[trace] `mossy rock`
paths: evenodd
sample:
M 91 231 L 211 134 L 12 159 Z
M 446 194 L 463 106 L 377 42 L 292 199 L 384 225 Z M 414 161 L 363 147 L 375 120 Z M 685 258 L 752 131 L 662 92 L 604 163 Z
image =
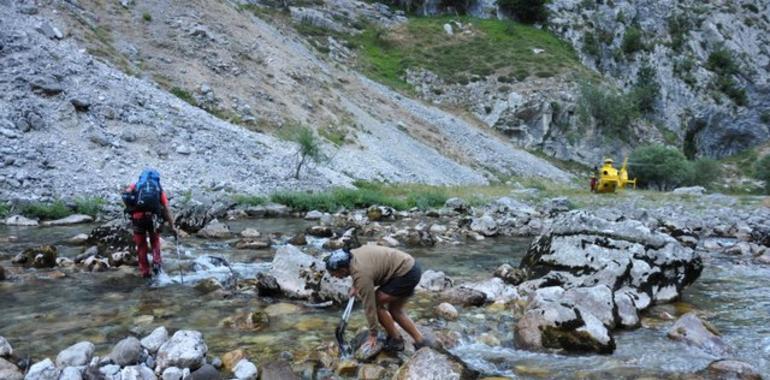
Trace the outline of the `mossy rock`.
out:
M 38 247 L 28 248 L 14 258 L 13 263 L 25 266 L 23 267 L 46 268 L 52 268 L 56 265 L 56 261 L 58 254 L 56 247 L 52 245 L 44 245 Z

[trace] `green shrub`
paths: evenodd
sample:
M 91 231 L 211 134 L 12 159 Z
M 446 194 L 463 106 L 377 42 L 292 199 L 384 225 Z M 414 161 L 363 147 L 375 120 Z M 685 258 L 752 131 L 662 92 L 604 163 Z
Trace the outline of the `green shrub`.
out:
M 650 113 L 654 112 L 654 107 L 660 93 L 660 85 L 657 78 L 657 72 L 655 68 L 648 63 L 645 63 L 640 69 L 637 75 L 637 81 L 631 93 L 634 101 L 637 105 L 638 110 L 642 113 Z
M 668 22 L 668 30 L 672 40 L 671 44 L 671 48 L 676 51 L 680 51 L 687 40 L 687 35 L 692 27 L 692 23 L 686 14 L 679 14 L 669 17 Z
M 144 12 L 142 16 L 143 20 L 146 22 L 151 22 L 152 20 L 152 15 L 148 12 Z
M 594 57 L 599 58 L 601 53 L 601 48 L 599 44 L 598 40 L 595 36 L 595 34 L 589 31 L 585 31 L 583 38 L 583 51 L 587 54 Z
M 715 160 L 707 158 L 701 158 L 693 162 L 692 161 L 693 171 L 693 175 L 690 184 L 710 188 L 723 176 L 723 170 L 721 164 Z
M 754 166 L 754 174 L 756 178 L 765 182 L 765 193 L 770 195 L 770 155 L 766 155 L 756 162 Z
M 22 207 L 22 214 L 31 217 L 47 220 L 60 219 L 72 214 L 72 210 L 62 201 L 54 201 L 56 202 L 44 203 L 31 203 Z
M 301 169 L 310 161 L 319 162 L 324 158 L 322 153 L 320 140 L 310 128 L 299 124 L 289 123 L 282 128 L 278 133 L 280 137 L 298 144 L 297 154 L 300 158 L 295 169 L 294 179 L 299 179 Z
M 715 80 L 715 85 L 718 90 L 722 92 L 730 98 L 736 105 L 741 106 L 746 106 L 748 103 L 748 97 L 745 89 L 739 87 L 735 80 L 730 76 L 724 75 L 719 75 Z
M 740 73 L 740 67 L 734 60 L 732 52 L 724 48 L 720 48 L 710 53 L 706 63 L 706 68 L 720 75 L 734 75 Z
M 173 87 L 170 91 L 171 93 L 179 98 L 184 101 L 192 105 L 196 105 L 195 99 L 193 97 L 189 92 L 181 88 L 177 87 Z
M 259 196 L 251 195 L 240 194 L 233 196 L 233 201 L 240 205 L 255 206 L 263 205 L 267 202 L 266 198 Z
M 638 115 L 638 107 L 634 102 L 631 96 L 625 95 L 613 90 L 600 87 L 587 82 L 582 84 L 580 89 L 579 110 L 579 115 L 584 123 L 588 123 L 593 118 L 598 128 L 617 137 L 627 138 L 628 126 Z
M 547 21 L 548 15 L 548 11 L 545 5 L 547 0 L 497 0 L 497 5 L 502 9 L 508 12 L 518 20 L 524 23 L 532 24 L 535 23 L 543 23 Z
M 632 152 L 629 158 L 629 167 L 631 176 L 637 178 L 640 186 L 656 188 L 660 190 L 668 190 L 683 185 L 691 183 L 694 174 L 693 167 L 683 154 L 679 150 L 661 145 L 651 145 L 638 148 Z
M 760 120 L 764 123 L 768 125 L 770 125 L 770 110 L 765 110 L 767 111 L 762 112 L 760 116 Z
M 425 192 L 418 192 L 410 194 L 407 198 L 406 204 L 411 208 L 415 207 L 423 210 L 427 209 L 440 207 L 444 205 L 447 199 L 449 198 L 445 193 L 437 191 L 427 191 Z
M 106 203 L 104 199 L 96 197 L 83 197 L 75 200 L 75 212 L 79 214 L 83 214 L 93 216 L 91 217 L 96 217 L 102 209 L 105 204 Z
M 628 56 L 632 55 L 637 52 L 644 49 L 643 37 L 642 32 L 639 28 L 635 27 L 630 27 L 625 31 L 622 42 L 621 47 L 624 53 Z
M 10 208 L 6 203 L 2 202 L 0 202 L 0 218 L 2 218 L 7 217 L 10 212 Z

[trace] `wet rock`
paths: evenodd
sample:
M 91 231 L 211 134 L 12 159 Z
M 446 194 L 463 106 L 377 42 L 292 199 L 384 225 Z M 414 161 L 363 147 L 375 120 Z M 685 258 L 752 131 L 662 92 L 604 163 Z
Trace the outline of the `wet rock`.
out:
M 44 360 L 36 363 L 32 365 L 29 369 L 27 373 L 24 377 L 25 380 L 57 380 L 61 372 L 48 357 Z
M 680 341 L 699 348 L 712 355 L 719 357 L 724 357 L 731 353 L 731 348 L 723 341 L 715 327 L 708 323 L 703 321 L 693 312 L 689 312 L 678 319 L 670 329 L 667 334 L 669 338 Z
M 486 301 L 486 295 L 481 291 L 463 287 L 454 287 L 456 288 L 451 288 L 444 291 L 440 294 L 440 298 L 451 304 L 461 305 L 466 307 L 471 306 L 482 306 Z
M 42 223 L 45 226 L 60 226 L 81 224 L 93 222 L 94 218 L 88 215 L 75 214 L 61 219 L 46 221 Z
M 317 210 L 313 210 L 305 214 L 304 220 L 320 220 L 323 215 L 323 213 Z
M 355 376 L 358 370 L 358 363 L 353 360 L 341 360 L 336 367 L 335 372 L 338 376 L 345 377 L 350 377 Z
M 304 233 L 298 233 L 288 240 L 288 244 L 291 244 L 297 246 L 303 246 L 307 244 L 307 241 Z
M 465 283 L 458 286 L 461 288 L 466 288 L 476 290 L 481 292 L 485 295 L 486 301 L 484 302 L 494 302 L 498 301 L 506 303 L 520 298 L 518 291 L 515 287 L 505 284 L 504 281 L 499 278 L 494 277 L 487 280 L 471 283 Z
M 123 368 L 121 372 L 121 380 L 155 380 L 157 379 L 155 375 L 152 370 L 143 364 L 142 365 L 130 366 Z
M 484 236 L 490 237 L 498 234 L 498 224 L 492 216 L 488 214 L 484 214 L 481 218 L 474 218 L 471 223 L 470 227 L 472 231 L 477 232 Z
M 385 378 L 386 373 L 386 369 L 378 365 L 372 364 L 364 364 L 358 368 L 357 377 L 360 380 L 377 380 Z
M 232 372 L 238 363 L 242 360 L 246 358 L 246 355 L 244 351 L 240 349 L 238 349 L 225 353 L 222 357 L 223 368 L 227 371 Z
M 525 269 L 515 268 L 508 264 L 502 264 L 494 271 L 494 276 L 499 278 L 509 284 L 514 285 L 518 285 L 523 282 L 527 279 L 527 273 Z
M 229 238 L 232 234 L 229 227 L 225 224 L 220 222 L 216 219 L 214 219 L 210 222 L 203 228 L 196 233 L 196 235 L 203 238 L 216 239 L 224 239 Z
M 233 373 L 238 380 L 256 380 L 258 373 L 256 365 L 246 359 L 241 359 L 236 365 L 233 370 Z
M 259 238 L 262 234 L 257 230 L 253 228 L 247 228 L 242 231 L 241 230 L 240 236 L 244 238 L 251 239 Z
M 0 358 L 0 379 L 15 380 L 22 380 L 24 377 L 24 375 L 20 369 L 14 364 L 1 357 Z
M 367 218 L 371 221 L 391 220 L 395 219 L 395 211 L 393 208 L 384 206 L 370 206 L 367 210 Z
M 351 285 L 351 279 L 336 279 L 326 271 L 322 261 L 304 253 L 294 246 L 286 245 L 278 249 L 273 260 L 271 274 L 276 280 L 282 291 L 286 296 L 297 298 L 319 300 L 317 301 L 330 300 L 341 302 L 347 299 L 347 293 Z
M 128 251 L 120 251 L 111 254 L 108 259 L 110 267 L 117 267 L 125 265 L 128 266 L 138 266 L 138 259 L 136 255 Z
M 84 366 L 89 363 L 94 353 L 95 347 L 92 343 L 85 341 L 73 345 L 62 351 L 58 355 L 56 359 L 56 367 L 79 366 Z
M 634 300 L 633 293 L 632 291 L 625 291 L 622 289 L 614 293 L 614 301 L 616 306 L 618 318 L 617 322 L 619 326 L 626 328 L 634 328 L 640 326 L 640 320 Z
M 100 226 L 93 229 L 89 235 L 88 243 L 94 245 L 100 246 L 103 252 L 129 251 L 133 248 L 132 231 L 128 224 L 120 219 L 115 219 Z
M 262 329 L 269 325 L 269 318 L 266 312 L 254 311 L 252 312 L 242 312 L 226 318 L 221 322 L 222 326 L 245 330 L 257 331 Z
M 207 278 L 197 283 L 194 287 L 195 290 L 202 294 L 207 294 L 219 290 L 223 290 L 224 288 L 220 282 L 213 278 Z
M 749 380 L 761 380 L 762 377 L 759 371 L 754 367 L 747 363 L 735 360 L 719 360 L 711 363 L 705 370 L 705 375 L 711 378 L 720 379 Z
M 458 311 L 452 304 L 444 302 L 438 305 L 434 308 L 434 312 L 436 316 L 445 320 L 449 321 L 453 321 L 458 319 L 459 315 Z
M 413 247 L 431 247 L 435 245 L 436 241 L 429 231 L 413 229 L 410 229 L 403 233 L 395 235 L 400 238 L 406 246 Z
M 4 224 L 11 226 L 38 226 L 39 223 L 35 220 L 27 218 L 21 215 L 14 215 L 10 216 L 4 220 Z
M 295 374 L 294 374 L 291 367 L 289 363 L 285 361 L 274 361 L 266 364 L 261 368 L 261 379 L 280 380 L 297 380 L 300 378 Z
M 29 248 L 18 255 L 11 261 L 15 264 L 22 265 L 25 267 L 44 268 L 50 268 L 55 267 L 58 254 L 56 247 L 52 245 L 44 245 L 39 247 Z
M 183 370 L 176 367 L 169 367 L 164 370 L 161 376 L 161 380 L 183 380 Z
M 235 244 L 235 248 L 242 250 L 256 250 L 269 249 L 271 246 L 271 242 L 268 240 L 263 240 L 251 238 L 247 238 L 239 240 Z
M 110 268 L 109 259 L 99 256 L 91 256 L 83 261 L 83 264 L 88 271 L 93 272 L 104 272 Z
M 341 239 L 330 239 L 325 242 L 322 246 L 324 249 L 333 251 L 334 250 L 342 249 L 345 245 L 345 239 L 339 238 Z
M 123 367 L 136 364 L 140 362 L 143 352 L 142 346 L 139 340 L 134 337 L 127 337 L 116 344 L 109 356 L 115 364 L 117 364 Z
M 278 296 L 282 293 L 279 285 L 276 279 L 272 275 L 264 273 L 258 273 L 256 277 L 256 282 L 258 291 L 260 296 L 267 297 L 273 297 Z
M 81 369 L 80 369 L 76 367 L 67 367 L 62 370 L 62 371 L 58 380 L 83 380 L 83 375 Z
M 205 363 L 205 356 L 208 350 L 201 333 L 196 331 L 188 330 L 179 330 L 169 340 L 162 344 L 158 351 L 157 358 L 157 367 L 156 371 L 162 371 L 166 368 L 171 367 L 198 369 Z
M 140 343 L 149 353 L 154 354 L 156 353 L 163 343 L 165 343 L 169 338 L 168 332 L 165 327 L 161 326 L 154 330 L 147 336 L 141 339 Z
M 461 361 L 432 349 L 427 347 L 419 350 L 406 362 L 402 365 L 394 376 L 392 380 L 413 380 L 436 379 L 467 379 L 476 378 L 478 374 L 466 367 Z
M 306 234 L 309 235 L 319 237 L 327 237 L 325 238 L 331 237 L 335 234 L 334 233 L 331 227 L 327 226 L 312 226 L 306 229 Z
M 221 376 L 219 372 L 214 367 L 209 364 L 203 364 L 201 367 L 193 371 L 192 371 L 191 375 L 190 380 L 221 380 Z
M 4 337 L 0 336 L 0 357 L 10 357 L 13 353 L 13 349 L 11 345 Z
M 450 209 L 456 212 L 461 213 L 467 213 L 470 209 L 470 207 L 466 201 L 460 198 L 455 197 L 447 199 L 444 205 L 445 208 Z
M 6 279 L 5 270 L 1 265 L 0 267 L 0 281 L 4 281 Z M 1 354 L 0 356 L 2 356 Z
M 84 245 L 88 240 L 88 234 L 82 233 L 74 236 L 68 239 L 67 242 L 68 244 L 77 246 Z

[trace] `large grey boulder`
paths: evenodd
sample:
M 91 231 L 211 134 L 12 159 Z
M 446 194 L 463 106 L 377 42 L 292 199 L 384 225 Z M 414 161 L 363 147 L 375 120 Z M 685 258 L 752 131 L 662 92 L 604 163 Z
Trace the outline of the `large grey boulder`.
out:
M 24 375 L 20 369 L 14 364 L 1 357 L 0 358 L 0 379 L 11 380 L 22 380 L 24 377 Z
M 471 230 L 479 233 L 487 237 L 494 236 L 498 234 L 498 225 L 496 220 L 489 214 L 485 214 L 478 218 L 473 219 L 470 226 Z
M 304 253 L 293 245 L 284 245 L 277 250 L 273 260 L 271 273 L 283 293 L 289 297 L 319 301 L 331 300 L 341 302 L 346 299 L 351 285 L 351 279 L 338 279 L 330 275 L 326 270 L 323 261 L 319 259 Z
M 48 357 L 46 359 L 40 362 L 33 364 L 29 369 L 27 373 L 24 378 L 24 380 L 58 380 L 61 372 L 52 361 Z
M 430 348 L 425 347 L 419 350 L 407 361 L 401 366 L 393 378 L 395 380 L 456 380 L 477 378 L 478 374 L 468 368 L 465 364 L 454 358 Z
M 162 373 L 163 370 L 169 367 L 187 368 L 196 369 L 202 366 L 205 362 L 205 358 L 208 348 L 203 340 L 203 336 L 199 331 L 185 330 L 179 330 L 171 338 L 160 346 L 156 357 L 157 363 L 156 372 Z
M 175 218 L 175 224 L 183 230 L 189 233 L 195 233 L 202 229 L 208 224 L 215 219 L 224 217 L 228 211 L 235 206 L 235 202 L 225 199 L 214 201 L 204 198 L 191 200 L 181 207 Z
M 71 366 L 85 366 L 90 362 L 96 347 L 90 342 L 84 341 L 75 344 L 60 352 L 56 359 L 56 366 L 60 368 Z
M 54 220 L 42 222 L 44 226 L 59 226 L 80 224 L 89 223 L 93 222 L 93 217 L 86 215 L 78 214 L 74 214 L 61 219 Z
M 138 363 L 141 359 L 143 352 L 142 346 L 139 340 L 134 337 L 127 337 L 116 344 L 109 356 L 114 362 L 122 367 Z
M 430 269 L 423 271 L 419 284 L 417 285 L 417 289 L 426 291 L 435 292 L 439 292 L 444 290 L 452 286 L 452 282 L 451 278 L 447 277 L 444 272 L 436 271 Z
M 221 222 L 217 219 L 213 219 L 203 228 L 196 233 L 200 237 L 214 239 L 224 239 L 229 238 L 232 234 L 230 228 L 225 224 Z
M 680 341 L 699 348 L 712 355 L 723 358 L 730 354 L 732 350 L 728 344 L 723 341 L 718 331 L 713 326 L 697 317 L 695 313 L 689 312 L 678 319 L 670 329 L 667 334 L 669 338 Z
M 38 226 L 38 221 L 31 219 L 25 217 L 21 215 L 13 215 L 8 217 L 4 220 L 4 224 L 11 226 Z

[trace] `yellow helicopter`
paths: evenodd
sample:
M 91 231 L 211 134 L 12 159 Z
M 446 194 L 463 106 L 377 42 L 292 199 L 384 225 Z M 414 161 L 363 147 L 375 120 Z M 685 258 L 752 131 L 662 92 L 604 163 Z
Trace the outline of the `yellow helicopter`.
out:
M 626 157 L 620 170 L 616 169 L 613 165 L 614 161 L 608 158 L 604 160 L 604 164 L 598 171 L 598 181 L 595 173 L 592 178 L 591 183 L 591 191 L 598 193 L 613 193 L 618 189 L 624 189 L 631 184 L 635 190 L 636 186 L 636 179 L 629 180 L 627 165 L 628 158 Z

